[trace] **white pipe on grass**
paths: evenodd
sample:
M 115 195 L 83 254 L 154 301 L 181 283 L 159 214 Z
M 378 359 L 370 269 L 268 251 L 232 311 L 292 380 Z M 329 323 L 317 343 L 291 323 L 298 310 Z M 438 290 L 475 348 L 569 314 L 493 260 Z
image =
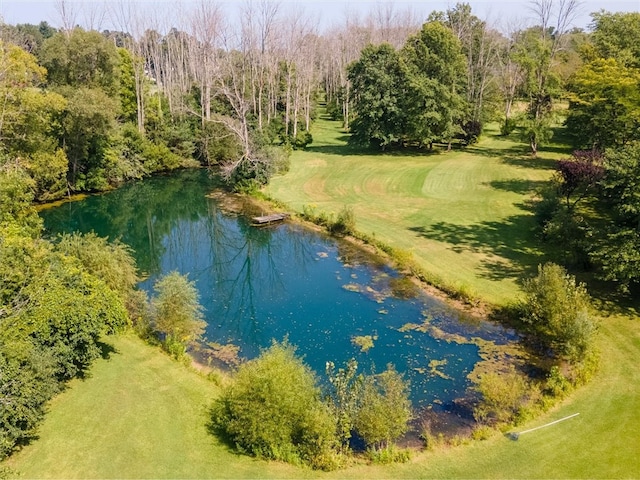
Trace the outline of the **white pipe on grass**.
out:
M 579 415 L 579 413 L 576 413 L 560 419 L 546 424 L 541 426 L 540 426 L 520 432 L 515 432 L 510 434 L 511 437 L 516 440 L 518 439 L 521 434 L 527 433 L 550 426 L 569 419 L 575 417 Z

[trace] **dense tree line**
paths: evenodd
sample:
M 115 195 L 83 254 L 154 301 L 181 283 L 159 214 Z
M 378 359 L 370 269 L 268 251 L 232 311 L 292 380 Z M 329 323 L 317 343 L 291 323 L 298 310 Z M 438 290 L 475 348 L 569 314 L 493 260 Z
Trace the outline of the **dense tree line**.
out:
M 591 42 L 583 45 L 584 63 L 570 78 L 567 87 L 569 104 L 566 122 L 567 130 L 578 148 L 570 158 L 558 162 L 555 182 L 546 193 L 538 211 L 545 239 L 554 247 L 557 260 L 571 267 L 594 271 L 600 278 L 612 282 L 625 292 L 640 282 L 640 259 L 638 255 L 640 244 L 640 221 L 638 199 L 640 151 L 640 59 L 637 45 L 640 40 L 640 13 L 594 14 L 594 30 Z
M 312 140 L 309 130 L 321 92 L 331 115 L 342 119 L 354 142 L 386 148 L 401 145 L 431 146 L 438 141 L 450 147 L 452 141 L 475 142 L 488 121 L 501 121 L 505 135 L 517 128 L 533 153 L 550 138 L 562 112 L 560 103 L 570 101 L 567 125 L 577 144 L 603 147 L 624 142 L 635 136 L 637 64 L 635 43 L 629 40 L 637 31 L 637 14 L 596 13 L 591 34 L 570 27 L 580 7 L 576 1 L 532 0 L 536 25 L 502 33 L 473 14 L 470 5 L 462 2 L 443 12 L 433 12 L 424 24 L 415 13 L 382 3 L 366 16 L 348 15 L 344 23 L 321 33 L 302 9 L 284 12 L 278 3 L 265 0 L 244 3 L 234 24 L 220 3 L 203 0 L 181 17 L 163 17 L 161 12 L 145 12 L 134 2 L 113 2 L 106 12 L 83 10 L 85 23 L 108 16 L 117 30 L 87 31 L 75 27 L 80 12 L 66 2 L 60 11 L 63 27 L 59 32 L 48 25 L 1 25 L 3 63 L 16 63 L 0 79 L 0 88 L 7 100 L 0 125 L 4 162 L 19 160 L 41 188 L 37 198 L 45 200 L 73 191 L 98 190 L 157 171 L 193 164 L 220 165 L 223 176 L 232 183 L 264 183 L 277 170 L 286 168 L 286 153 L 272 146 L 304 147 Z M 621 45 L 609 40 L 622 30 L 630 33 Z M 17 46 L 26 54 L 11 53 Z M 25 130 L 38 133 L 25 138 Z M 16 80 L 21 70 L 28 74 Z

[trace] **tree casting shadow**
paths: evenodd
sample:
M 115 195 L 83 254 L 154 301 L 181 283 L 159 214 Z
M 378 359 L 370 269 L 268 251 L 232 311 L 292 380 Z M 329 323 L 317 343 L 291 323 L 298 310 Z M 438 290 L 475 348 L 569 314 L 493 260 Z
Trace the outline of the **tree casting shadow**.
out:
M 485 184 L 495 189 L 505 191 L 516 193 L 521 195 L 537 193 L 549 182 L 545 181 L 537 181 L 513 178 L 515 179 L 497 180 L 486 183 Z
M 510 216 L 503 221 L 486 221 L 471 225 L 459 225 L 443 222 L 428 226 L 412 226 L 410 230 L 419 234 L 423 237 L 452 245 L 451 250 L 457 253 L 469 252 L 485 254 L 491 257 L 482 260 L 481 276 L 492 280 L 519 279 L 535 272 L 535 268 L 542 260 L 542 254 L 535 249 L 535 219 L 530 215 L 523 214 Z
M 345 143 L 340 144 L 331 144 L 309 145 L 304 151 L 330 155 L 345 156 L 380 156 L 403 157 L 427 157 L 432 155 L 436 155 L 440 153 L 440 149 L 429 150 L 412 147 L 398 147 L 382 150 L 378 148 L 371 146 L 370 147 L 350 144 L 348 143 L 349 135 L 342 135 L 336 139 Z

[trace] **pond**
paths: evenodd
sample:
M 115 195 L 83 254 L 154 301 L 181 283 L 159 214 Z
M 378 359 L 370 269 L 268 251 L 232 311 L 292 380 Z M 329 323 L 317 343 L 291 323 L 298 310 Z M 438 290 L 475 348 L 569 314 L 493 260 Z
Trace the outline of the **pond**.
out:
M 124 186 L 115 191 L 67 203 L 41 211 L 48 234 L 95 231 L 98 235 L 118 238 L 133 248 L 138 266 L 145 278 L 140 287 L 152 293 L 155 281 L 162 275 L 174 270 L 187 275 L 196 283 L 208 324 L 205 335 L 208 341 L 219 345 L 218 351 L 237 352 L 241 358 L 253 358 L 273 341 L 287 339 L 321 379 L 328 360 L 340 367 L 354 357 L 364 372 L 381 371 L 391 363 L 411 381 L 413 403 L 418 406 L 446 405 L 463 396 L 470 384 L 469 374 L 481 359 L 480 345 L 508 343 L 514 335 L 486 322 L 470 321 L 441 301 L 428 296 L 379 260 L 348 244 L 291 223 L 267 227 L 253 227 L 247 217 L 231 214 L 221 207 L 220 200 L 206 196 L 217 187 L 204 170 L 199 170 L 152 178 Z

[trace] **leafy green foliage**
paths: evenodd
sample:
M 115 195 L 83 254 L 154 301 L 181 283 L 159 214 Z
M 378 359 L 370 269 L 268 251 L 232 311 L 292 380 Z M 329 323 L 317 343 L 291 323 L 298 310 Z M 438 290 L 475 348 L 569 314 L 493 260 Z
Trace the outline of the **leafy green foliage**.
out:
M 226 125 L 220 122 L 207 122 L 201 129 L 198 148 L 200 157 L 206 165 L 222 164 L 229 161 L 239 158 L 242 154 L 242 148 L 235 136 L 231 133 Z
M 420 31 L 408 39 L 401 52 L 409 87 L 407 93 L 407 129 L 410 138 L 422 145 L 430 145 L 436 141 L 450 142 L 455 135 L 461 132 L 460 124 L 464 116 L 465 100 L 462 94 L 466 76 L 466 66 L 460 43 L 452 31 L 439 21 L 425 23 Z
M 0 331 L 0 403 L 2 407 L 0 411 L 0 461 L 10 455 L 16 448 L 25 444 L 36 437 L 38 425 L 44 416 L 46 402 L 60 389 L 54 376 L 53 360 L 47 352 L 41 352 L 36 349 L 28 342 L 17 342 L 13 339 L 2 338 L 4 332 Z M 7 345 L 6 341 L 13 341 L 13 345 Z
M 589 312 L 590 302 L 584 284 L 577 284 L 575 278 L 567 273 L 565 269 L 553 263 L 547 263 L 538 267 L 538 276 L 524 281 L 523 288 L 526 296 L 522 305 L 523 321 L 530 326 L 546 345 L 555 349 L 558 354 L 565 355 L 573 363 L 577 363 L 588 354 L 593 347 L 593 341 L 596 325 Z
M 337 434 L 343 450 L 347 451 L 354 427 L 355 418 L 360 404 L 363 378 L 362 375 L 357 375 L 357 370 L 358 364 L 354 359 L 350 359 L 344 368 L 340 368 L 336 371 L 334 362 L 327 362 L 326 367 L 326 374 L 328 378 L 330 386 L 328 393 L 329 406 L 336 421 L 337 427 Z
M 135 123 L 137 120 L 137 113 L 138 107 L 137 102 L 134 66 L 131 52 L 124 48 L 117 48 L 119 59 L 120 68 L 119 83 L 119 93 L 122 119 L 126 122 Z
M 528 142 L 532 153 L 536 155 L 540 145 L 547 143 L 552 139 L 554 133 L 552 127 L 554 120 L 550 110 L 544 112 L 537 115 L 533 112 L 538 104 L 532 104 L 528 112 L 520 117 L 520 124 L 522 128 L 521 133 L 521 137 L 524 142 Z
M 349 235 L 355 233 L 356 225 L 356 220 L 355 215 L 352 208 L 348 206 L 344 206 L 339 212 L 335 221 L 331 222 L 328 228 L 331 233 L 338 235 Z
M 83 235 L 79 233 L 67 234 L 62 235 L 57 245 L 57 250 L 68 256 L 76 257 L 86 271 L 100 279 L 112 290 L 118 293 L 122 300 L 126 301 L 132 293 L 139 280 L 136 270 L 136 266 L 131 249 L 120 241 L 108 242 L 107 238 L 98 237 L 94 232 Z
M 335 467 L 332 450 L 336 439 L 335 422 L 327 406 L 323 403 L 313 373 L 295 355 L 295 350 L 289 345 L 275 343 L 256 359 L 241 365 L 233 381 L 223 392 L 220 398 L 215 401 L 212 415 L 213 425 L 222 432 L 241 449 L 257 456 L 295 463 L 306 463 L 315 468 L 330 469 Z
M 379 46 L 368 45 L 362 52 L 359 60 L 350 65 L 348 70 L 354 93 L 353 108 L 357 116 L 351 124 L 352 135 L 350 141 L 358 144 L 367 145 L 372 144 L 379 147 L 398 144 L 405 135 L 406 125 L 405 99 L 403 95 L 406 78 L 401 68 L 400 57 L 391 45 L 383 44 Z
M 162 139 L 156 142 L 152 141 L 140 133 L 135 125 L 127 122 L 110 136 L 109 145 L 104 154 L 104 162 L 107 168 L 105 172 L 110 183 L 117 184 L 133 179 L 138 179 L 158 171 L 169 171 L 183 166 L 186 162 L 178 154 L 174 153 Z
M 355 422 L 356 431 L 360 435 L 367 445 L 377 449 L 388 446 L 408 430 L 408 423 L 412 417 L 411 404 L 409 400 L 409 384 L 391 365 L 385 372 L 372 376 L 365 377 L 360 400 L 360 406 L 356 415 Z
M 104 190 L 109 186 L 107 166 L 105 162 L 105 152 L 109 144 L 109 139 L 116 125 L 115 121 L 118 107 L 117 102 L 102 90 L 79 87 L 72 89 L 64 89 L 68 99 L 68 104 L 63 121 L 63 139 L 66 153 L 70 163 L 69 170 L 69 177 L 72 187 L 77 190 Z
M 3 69 L 0 79 L 0 98 L 2 102 L 2 120 L 0 124 L 1 151 L 6 160 L 22 167 L 34 180 L 34 194 L 37 199 L 44 200 L 56 198 L 62 195 L 66 189 L 67 160 L 65 154 L 58 146 L 57 136 L 60 128 L 60 117 L 66 105 L 64 98 L 57 93 L 45 92 L 33 87 L 39 87 L 45 79 L 45 70 L 36 63 L 36 58 L 14 45 L 6 45 L 0 41 L 0 63 Z
M 5 222 L 0 233 L 0 405 L 0 459 L 11 454 L 16 448 L 29 442 L 36 434 L 36 429 L 45 412 L 45 404 L 69 379 L 84 375 L 91 362 L 102 354 L 100 339 L 103 335 L 120 330 L 129 323 L 123 300 L 104 282 L 86 271 L 77 258 L 56 252 L 50 244 L 38 237 L 38 230 L 29 227 L 30 217 L 17 211 L 16 217 Z M 15 208 L 23 207 L 28 210 L 29 206 L 17 203 Z
M 536 155 L 540 145 L 549 141 L 552 136 L 551 126 L 554 120 L 553 115 L 553 101 L 559 96 L 561 80 L 558 74 L 553 67 L 559 49 L 558 46 L 564 32 L 555 32 L 552 36 L 550 31 L 540 26 L 535 26 L 526 30 L 519 32 L 512 57 L 523 73 L 522 91 L 528 99 L 528 108 L 521 121 L 523 125 L 523 137 L 530 144 L 532 154 Z
M 373 464 L 384 465 L 395 463 L 407 463 L 411 458 L 411 451 L 408 449 L 402 449 L 391 443 L 387 448 L 381 449 L 369 449 L 367 452 L 367 456 Z
M 80 28 L 75 28 L 70 32 L 58 33 L 45 41 L 39 54 L 39 59 L 48 72 L 48 80 L 51 85 L 102 89 L 102 90 L 111 94 L 115 93 L 118 81 L 119 59 L 117 50 L 113 42 L 96 31 L 86 31 Z
M 474 410 L 474 416 L 480 423 L 509 423 L 514 421 L 528 402 L 527 396 L 530 389 L 527 379 L 512 366 L 507 372 L 491 372 L 483 375 L 475 388 L 481 396 L 478 404 Z
M 0 224 L 4 230 L 10 224 L 20 229 L 30 236 L 37 236 L 40 232 L 42 223 L 32 204 L 34 197 L 34 182 L 31 177 L 27 174 L 23 168 L 13 165 L 6 165 L 0 168 Z
M 155 330 L 163 335 L 166 348 L 178 359 L 184 355 L 189 344 L 199 339 L 207 325 L 203 318 L 203 309 L 199 302 L 199 295 L 194 283 L 188 280 L 186 276 L 181 275 L 177 272 L 171 272 L 158 280 L 154 286 L 155 296 L 152 300 L 153 313 L 154 319 L 153 325 Z
M 396 52 L 391 45 L 369 46 L 364 49 L 359 60 L 349 66 L 349 77 L 353 85 L 355 119 L 351 125 L 353 142 L 365 145 L 372 144 L 379 147 L 411 143 L 421 146 L 430 145 L 437 141 L 450 142 L 455 135 L 462 132 L 460 125 L 464 116 L 465 102 L 462 92 L 466 73 L 465 60 L 458 40 L 450 29 L 437 20 L 423 24 L 421 31 L 409 38 L 400 52 Z
M 593 20 L 593 33 L 591 37 L 596 49 L 597 55 L 604 59 L 612 58 L 617 60 L 619 64 L 632 67 L 640 68 L 640 13 L 636 12 L 623 12 L 613 13 L 603 11 L 592 14 Z
M 92 362 L 101 355 L 99 340 L 102 335 L 120 330 L 129 322 L 123 303 L 116 294 L 101 281 L 80 270 L 64 263 L 56 267 L 61 270 L 55 275 L 47 275 L 42 280 L 46 286 L 40 287 L 32 294 L 32 303 L 18 317 L 17 321 L 26 325 L 39 349 L 50 352 L 54 357 L 56 364 L 55 374 L 60 381 L 65 381 L 83 374 Z
M 640 142 L 635 142 L 621 148 L 608 151 L 605 156 L 605 176 L 602 183 L 604 202 L 601 210 L 607 213 L 608 221 L 592 250 L 592 258 L 601 268 L 604 279 L 615 282 L 625 292 L 631 285 L 640 282 Z
M 640 69 L 626 67 L 613 59 L 597 59 L 583 66 L 572 78 L 568 86 L 570 97 L 569 113 L 566 122 L 568 132 L 572 135 L 577 146 L 602 149 L 613 146 L 621 146 L 636 138 L 640 127 Z

